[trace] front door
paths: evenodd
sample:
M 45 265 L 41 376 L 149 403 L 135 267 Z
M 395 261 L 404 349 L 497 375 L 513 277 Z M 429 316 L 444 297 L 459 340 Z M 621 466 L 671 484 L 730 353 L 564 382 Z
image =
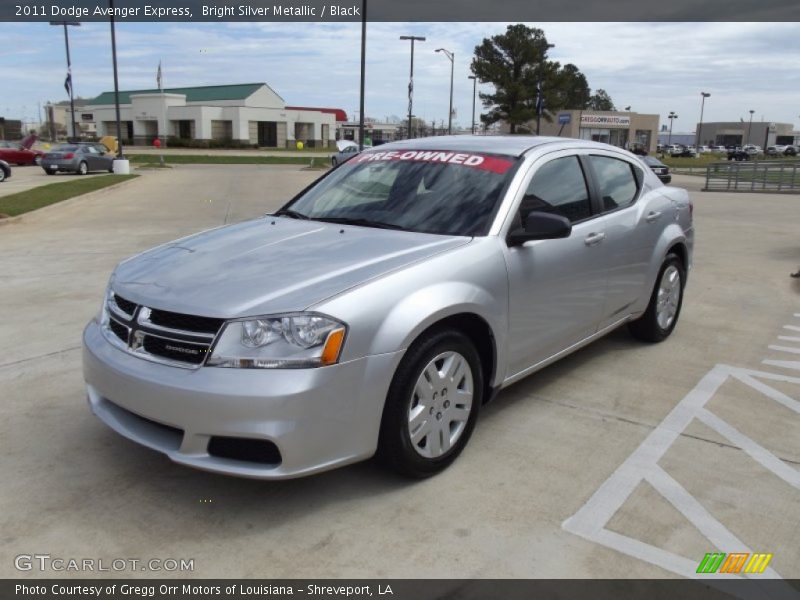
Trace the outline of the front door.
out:
M 523 225 L 528 212 L 537 211 L 559 214 L 569 219 L 573 225 L 571 235 L 565 239 L 540 240 L 509 248 L 506 257 L 509 279 L 509 369 L 505 378 L 511 378 L 597 332 L 605 299 L 607 273 L 604 244 L 605 218 L 597 212 L 590 198 L 584 166 L 576 154 L 567 151 L 555 153 L 534 166 L 512 228 Z
M 264 147 L 277 147 L 277 122 L 258 122 L 258 145 Z

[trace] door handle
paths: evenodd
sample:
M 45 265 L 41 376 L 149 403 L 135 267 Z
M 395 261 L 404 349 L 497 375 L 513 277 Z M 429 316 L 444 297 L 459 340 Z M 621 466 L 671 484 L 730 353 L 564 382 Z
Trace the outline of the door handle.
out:
M 585 239 L 585 244 L 588 246 L 592 246 L 600 243 L 606 238 L 605 233 L 592 233 L 588 235 Z
M 651 211 L 645 218 L 645 220 L 649 223 L 655 222 L 655 221 L 659 219 L 662 214 L 661 212 L 655 211 Z

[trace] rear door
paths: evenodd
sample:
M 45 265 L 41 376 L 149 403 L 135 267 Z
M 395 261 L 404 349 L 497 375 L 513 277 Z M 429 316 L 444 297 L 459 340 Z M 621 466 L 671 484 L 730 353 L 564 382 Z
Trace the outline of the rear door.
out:
M 607 269 L 604 258 L 605 217 L 599 213 L 596 203 L 592 202 L 585 164 L 576 151 L 562 151 L 551 154 L 534 164 L 522 187 L 523 192 L 511 228 L 521 226 L 529 211 L 542 211 L 566 216 L 574 226 L 569 238 L 534 241 L 507 249 L 506 258 L 509 280 L 509 379 L 521 375 L 531 367 L 590 336 L 597 331 L 605 298 Z
M 608 285 L 600 328 L 606 327 L 626 317 L 642 294 L 649 294 L 648 271 L 657 241 L 674 213 L 671 202 L 658 192 L 643 188 L 644 174 L 643 167 L 620 155 L 611 152 L 593 151 L 587 159 L 600 199 L 606 226 L 605 258 L 608 269 Z

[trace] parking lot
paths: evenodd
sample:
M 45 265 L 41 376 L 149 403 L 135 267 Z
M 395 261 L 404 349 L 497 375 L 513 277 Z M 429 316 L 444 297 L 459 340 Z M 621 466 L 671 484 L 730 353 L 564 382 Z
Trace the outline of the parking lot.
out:
M 41 553 L 64 558 L 193 558 L 196 577 L 657 578 L 690 575 L 707 551 L 773 553 L 769 575 L 800 579 L 800 306 L 800 281 L 788 278 L 800 265 L 800 197 L 691 192 L 695 203 L 696 252 L 680 322 L 672 338 L 659 345 L 641 345 L 621 330 L 505 390 L 482 412 L 474 436 L 458 461 L 441 475 L 421 482 L 404 481 L 369 462 L 297 481 L 263 482 L 224 477 L 184 468 L 113 433 L 88 411 L 81 373 L 80 342 L 82 327 L 98 311 L 108 276 L 117 261 L 162 242 L 274 210 L 319 174 L 296 166 L 188 165 L 148 172 L 107 194 L 71 200 L 0 226 L 1 345 L 0 460 L 0 577 L 62 576 L 66 573 L 16 571 L 15 555 Z M 38 177 L 33 168 L 20 168 L 0 189 Z M 701 180 L 677 175 L 672 183 L 697 191 Z M 126 572 L 106 575 L 150 576 L 154 573 Z

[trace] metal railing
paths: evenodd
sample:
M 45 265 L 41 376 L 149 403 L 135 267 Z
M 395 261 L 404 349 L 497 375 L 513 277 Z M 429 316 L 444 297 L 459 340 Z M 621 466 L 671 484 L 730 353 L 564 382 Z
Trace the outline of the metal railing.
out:
M 766 161 L 742 162 L 730 161 L 709 164 L 706 169 L 706 181 L 703 191 L 761 192 L 768 193 L 800 193 L 800 162 Z

